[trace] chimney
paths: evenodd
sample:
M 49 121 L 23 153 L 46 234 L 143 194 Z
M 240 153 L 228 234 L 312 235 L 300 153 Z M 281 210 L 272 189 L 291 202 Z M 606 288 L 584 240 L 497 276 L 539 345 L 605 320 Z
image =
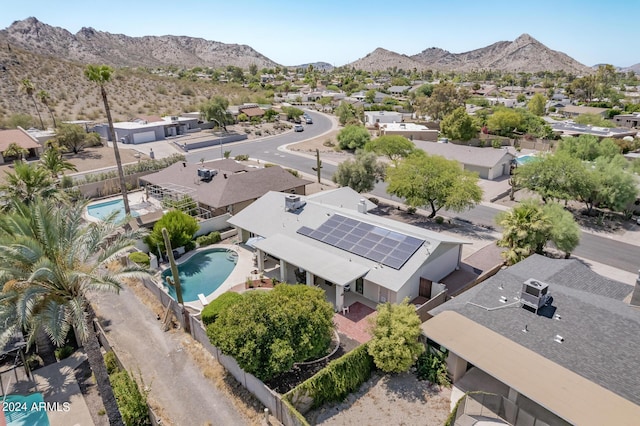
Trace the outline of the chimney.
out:
M 367 208 L 365 199 L 360 199 L 359 203 L 358 204 L 358 209 L 357 207 L 358 212 L 365 214 L 367 213 Z

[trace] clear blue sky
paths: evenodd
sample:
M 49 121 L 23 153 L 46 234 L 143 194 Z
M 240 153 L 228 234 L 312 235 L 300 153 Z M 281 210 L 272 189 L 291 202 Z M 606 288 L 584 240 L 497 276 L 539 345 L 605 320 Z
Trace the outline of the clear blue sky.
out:
M 339 66 L 357 60 L 379 47 L 410 56 L 430 47 L 440 47 L 455 54 L 483 47 L 498 41 L 515 39 L 525 32 L 552 49 L 560 51 L 589 66 L 599 63 L 627 66 L 640 63 L 640 50 L 636 48 L 639 32 L 635 22 L 640 14 L 640 0 L 620 0 L 613 2 L 586 0 L 523 1 L 517 0 L 461 0 L 349 1 L 230 0 L 130 1 L 114 0 L 103 2 L 68 0 L 61 2 L 46 0 L 15 0 L 2 5 L 0 28 L 6 28 L 14 21 L 34 16 L 44 23 L 64 28 L 75 34 L 82 26 L 132 36 L 155 35 L 185 35 L 228 43 L 246 44 L 278 63 L 291 66 L 309 62 L 324 61 Z

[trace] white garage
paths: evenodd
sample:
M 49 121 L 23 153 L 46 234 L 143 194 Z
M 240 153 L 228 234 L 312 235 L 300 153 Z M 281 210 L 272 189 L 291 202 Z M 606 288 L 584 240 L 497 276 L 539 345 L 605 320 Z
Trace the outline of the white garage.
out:
M 156 140 L 156 135 L 155 131 L 147 131 L 145 132 L 135 133 L 131 136 L 133 136 L 133 143 L 136 144 L 144 143 L 148 142 L 152 142 Z

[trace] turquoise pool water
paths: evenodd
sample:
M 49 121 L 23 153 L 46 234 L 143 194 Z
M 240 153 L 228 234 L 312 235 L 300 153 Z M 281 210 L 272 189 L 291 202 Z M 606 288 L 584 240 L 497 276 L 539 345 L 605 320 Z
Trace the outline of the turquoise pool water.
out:
M 113 200 L 90 205 L 87 207 L 87 211 L 88 215 L 98 219 L 102 220 L 114 211 L 118 211 L 118 214 L 116 218 L 117 221 L 122 220 L 125 216 L 124 202 L 122 198 Z M 139 213 L 131 209 L 131 217 L 138 217 Z
M 533 155 L 529 154 L 515 158 L 517 159 L 515 160 L 519 163 L 517 164 L 523 165 L 535 160 L 537 157 Z
M 186 261 L 178 265 L 179 277 L 181 285 L 183 298 L 184 302 L 198 301 L 198 294 L 202 293 L 207 296 L 216 290 L 226 279 L 231 273 L 237 262 L 237 254 L 234 252 L 230 252 L 225 249 L 215 248 L 198 252 L 192 256 Z M 175 299 L 175 288 L 166 283 L 165 277 L 171 275 L 170 268 L 162 272 L 162 278 L 163 284 L 171 296 Z

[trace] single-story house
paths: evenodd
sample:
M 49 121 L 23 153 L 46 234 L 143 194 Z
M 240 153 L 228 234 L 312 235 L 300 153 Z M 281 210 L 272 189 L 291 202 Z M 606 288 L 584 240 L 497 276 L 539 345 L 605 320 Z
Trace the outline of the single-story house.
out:
M 387 90 L 391 95 L 396 96 L 401 96 L 405 94 L 409 91 L 411 90 L 412 86 L 390 86 Z
M 230 159 L 225 159 L 199 163 L 179 162 L 157 172 L 140 178 L 140 184 L 146 187 L 150 196 L 158 198 L 180 199 L 185 196 L 189 196 L 198 203 L 199 207 L 215 217 L 226 213 L 235 214 L 269 191 L 281 191 L 290 194 L 305 195 L 305 187 L 310 181 L 298 178 L 279 166 L 263 168 L 255 168 L 247 167 Z
M 599 127 L 595 126 L 577 124 L 570 121 L 560 122 L 550 123 L 553 131 L 563 136 L 578 136 L 583 134 L 596 136 L 600 138 L 622 138 L 626 136 L 635 137 L 638 132 L 636 129 Z
M 629 114 L 618 114 L 612 118 L 613 122 L 622 127 L 631 128 L 636 128 L 640 127 L 640 112 L 636 112 Z
M 640 311 L 626 303 L 634 288 L 630 285 L 599 276 L 578 259 L 553 259 L 534 254 L 430 311 L 433 317 L 422 324 L 422 331 L 431 346 L 441 351 L 448 350 L 447 367 L 454 384 L 465 391 L 488 391 L 502 395 L 514 409 L 505 415 L 510 424 L 517 424 L 514 419 L 529 419 L 526 424 L 575 425 L 636 425 L 640 416 L 640 380 L 638 356 L 640 345 Z
M 488 104 L 492 105 L 504 106 L 508 108 L 513 108 L 517 106 L 517 99 L 513 98 L 495 97 L 485 97 L 485 99 L 490 103 Z
M 369 213 L 376 206 L 348 187 L 344 187 L 307 196 L 269 192 L 229 219 L 228 223 L 236 227 L 243 242 L 252 237 L 259 240 L 252 245 L 257 249 L 258 269 L 263 270 L 265 254 L 280 260 L 280 280 L 288 282 L 303 282 L 309 285 L 323 285 L 335 288 L 335 309 L 343 309 L 345 291 L 353 291 L 369 301 L 399 303 L 405 298 L 413 299 L 419 295 L 424 281 L 436 283 L 459 267 L 464 241 Z
M 369 126 L 373 126 L 377 123 L 381 124 L 386 123 L 399 123 L 403 121 L 402 113 L 393 111 L 364 111 L 365 119 L 365 125 Z
M 42 151 L 42 147 L 36 138 L 30 135 L 27 131 L 20 127 L 14 129 L 0 130 L 0 164 L 5 164 L 5 151 L 13 144 L 14 144 L 27 151 L 25 158 L 29 158 L 38 157 Z
M 605 118 L 606 114 L 608 110 L 605 108 L 592 107 L 586 106 L 568 105 L 558 111 L 568 118 L 576 117 L 582 114 L 592 114 L 599 115 Z
M 254 117 L 260 117 L 264 116 L 265 112 L 263 109 L 256 105 L 248 105 L 250 106 L 243 105 L 238 108 L 240 114 L 245 114 L 250 120 Z
M 431 155 L 440 155 L 450 160 L 454 160 L 460 163 L 463 169 L 478 173 L 480 178 L 489 180 L 493 180 L 505 175 L 509 175 L 512 163 L 516 157 L 514 153 L 506 149 L 484 148 L 453 144 L 454 143 L 440 143 L 428 142 L 413 140 L 416 147 L 423 150 Z
M 391 123 L 379 124 L 379 130 L 381 135 L 399 135 L 411 140 L 436 141 L 440 132 L 434 129 L 430 129 L 426 126 L 414 123 L 395 122 Z
M 121 143 L 130 144 L 137 144 L 156 141 L 163 140 L 167 137 L 185 134 L 194 129 L 198 129 L 198 118 L 173 116 L 161 117 L 149 116 L 145 118 L 159 121 L 148 121 L 143 117 L 136 118 L 132 121 L 122 122 L 117 122 L 113 124 L 117 141 Z M 94 126 L 92 130 L 98 133 L 107 140 L 111 142 L 111 137 L 107 123 Z
M 364 102 L 366 100 L 367 92 L 363 91 L 357 91 L 359 92 L 352 93 L 350 97 L 350 98 L 355 100 Z M 381 103 L 386 98 L 391 96 L 387 94 L 377 91 L 376 90 L 374 95 L 373 102 L 376 103 Z

